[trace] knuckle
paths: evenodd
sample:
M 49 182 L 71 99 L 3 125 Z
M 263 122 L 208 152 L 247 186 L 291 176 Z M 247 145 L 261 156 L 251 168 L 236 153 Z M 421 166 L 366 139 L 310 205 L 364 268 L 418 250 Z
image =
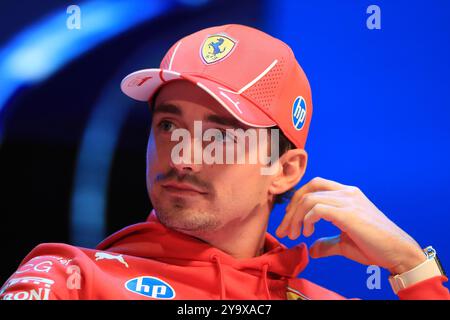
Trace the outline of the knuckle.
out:
M 325 204 L 319 203 L 317 204 L 313 207 L 313 210 L 318 213 L 320 212 L 324 212 L 327 208 L 327 206 Z
M 311 182 L 313 185 L 317 185 L 323 182 L 324 180 L 324 179 L 318 176 L 314 178 L 311 181 Z
M 301 198 L 301 200 L 300 198 L 302 204 L 306 204 L 311 202 L 312 201 L 314 196 L 312 195 L 314 194 L 309 193 L 308 194 L 304 194 Z
M 317 215 L 321 210 L 321 204 L 316 204 L 310 209 L 305 217 L 305 220 L 308 220 L 312 218 L 312 216 Z
M 346 190 L 348 194 L 353 195 L 357 195 L 361 192 L 359 188 L 355 186 L 348 186 Z

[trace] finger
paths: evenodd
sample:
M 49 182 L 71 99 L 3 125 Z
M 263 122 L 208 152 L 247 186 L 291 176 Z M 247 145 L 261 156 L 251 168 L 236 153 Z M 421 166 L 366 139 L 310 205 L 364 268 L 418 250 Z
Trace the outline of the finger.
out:
M 340 244 L 341 237 L 340 233 L 339 235 L 328 237 L 324 237 L 317 240 L 313 243 L 309 250 L 311 258 L 319 258 L 342 254 Z
M 323 191 L 333 191 L 344 190 L 347 186 L 334 181 L 318 177 L 315 177 L 295 192 L 288 205 L 286 208 L 286 214 L 280 226 L 282 226 L 280 232 L 285 234 L 285 230 L 291 219 L 293 214 L 292 210 L 302 199 L 304 195 L 312 192 Z
M 315 241 L 311 246 L 309 250 L 310 256 L 313 258 L 320 258 L 337 255 L 340 255 L 357 262 L 367 265 L 371 264 L 371 260 L 352 242 L 344 232 L 340 234 L 335 236 L 321 238 Z
M 335 191 L 345 189 L 346 185 L 330 180 L 319 177 L 315 177 L 296 191 L 286 209 L 289 210 L 290 206 L 296 203 L 301 199 L 304 194 L 312 192 L 321 191 Z
M 299 221 L 302 221 L 304 216 L 316 203 L 321 202 L 328 204 L 334 204 L 339 205 L 338 202 L 339 201 L 328 199 L 329 197 L 338 196 L 338 194 L 334 194 L 333 191 L 319 191 L 317 192 L 306 193 L 300 200 L 295 203 L 291 203 L 287 209 L 284 217 L 277 230 L 277 235 L 281 237 L 285 236 L 289 231 L 292 226 Z M 293 221 L 294 217 L 297 217 L 297 221 Z
M 292 216 L 291 220 L 287 229 L 289 231 L 291 239 L 297 239 L 301 234 L 301 230 L 303 222 L 305 216 L 315 205 L 319 204 L 323 204 L 328 205 L 332 207 L 343 208 L 346 204 L 346 199 L 340 196 L 339 191 L 330 191 L 326 192 L 318 192 L 306 194 L 303 198 L 304 200 L 299 204 L 295 210 L 295 214 Z
M 311 210 L 313 206 L 319 203 L 327 204 L 332 206 L 341 207 L 345 205 L 346 198 L 342 196 L 341 191 L 327 191 L 323 192 L 316 192 L 305 194 L 301 201 L 295 205 L 291 207 L 289 211 L 288 211 L 277 229 L 276 234 L 281 238 L 287 234 L 291 234 L 290 238 L 293 239 L 297 238 L 301 233 L 301 227 L 303 219 L 307 212 Z
M 314 206 L 305 216 L 303 222 L 303 236 L 308 237 L 314 233 L 314 226 L 319 220 L 323 219 L 327 221 L 331 222 L 338 227 L 341 223 L 342 218 L 345 214 L 344 209 L 333 206 L 328 205 L 319 203 Z

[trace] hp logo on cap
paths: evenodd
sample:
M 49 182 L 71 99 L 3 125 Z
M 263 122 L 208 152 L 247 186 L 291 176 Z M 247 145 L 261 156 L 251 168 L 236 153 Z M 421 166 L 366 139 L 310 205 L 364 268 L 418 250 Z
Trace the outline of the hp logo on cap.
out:
M 293 126 L 294 126 L 296 130 L 301 130 L 305 124 L 307 108 L 305 99 L 301 96 L 298 96 L 295 100 L 292 107 L 292 116 Z

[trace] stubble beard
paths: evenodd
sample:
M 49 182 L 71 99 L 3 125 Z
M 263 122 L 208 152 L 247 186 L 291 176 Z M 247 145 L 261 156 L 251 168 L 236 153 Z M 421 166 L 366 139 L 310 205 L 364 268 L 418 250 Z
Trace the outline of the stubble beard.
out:
M 165 204 L 157 203 L 154 205 L 157 217 L 162 224 L 168 228 L 192 235 L 201 235 L 211 233 L 217 230 L 221 224 L 216 212 L 213 210 L 207 210 L 200 208 L 192 208 L 182 199 L 175 199 L 175 200 Z

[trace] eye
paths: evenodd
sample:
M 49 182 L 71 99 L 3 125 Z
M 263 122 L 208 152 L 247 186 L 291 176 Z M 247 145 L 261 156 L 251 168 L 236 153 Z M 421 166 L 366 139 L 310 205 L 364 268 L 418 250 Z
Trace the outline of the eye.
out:
M 220 133 L 218 132 L 215 136 L 216 141 L 219 142 L 231 142 L 235 143 L 236 141 L 236 139 L 234 135 L 230 133 L 225 130 L 221 129 L 219 129 Z
M 157 124 L 157 128 L 165 132 L 170 132 L 175 128 L 174 124 L 170 121 L 166 120 L 162 120 Z

